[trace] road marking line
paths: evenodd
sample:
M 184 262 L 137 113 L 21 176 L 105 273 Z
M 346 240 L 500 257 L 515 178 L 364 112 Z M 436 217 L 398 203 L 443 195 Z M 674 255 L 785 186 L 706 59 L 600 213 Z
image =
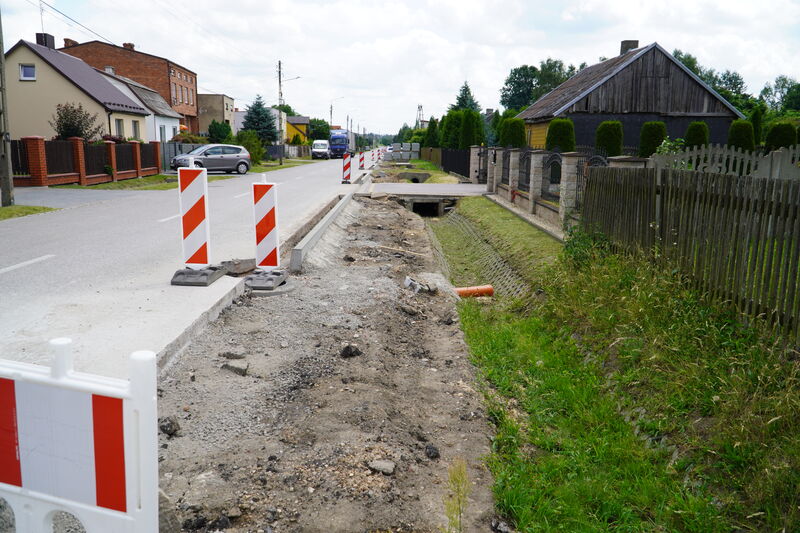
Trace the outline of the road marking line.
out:
M 37 258 L 4 268 L 0 270 L 0 274 L 7 273 L 17 269 L 37 263 L 54 257 L 56 256 L 52 254 L 48 254 Z
M 247 196 L 251 194 L 251 192 L 247 192 L 240 194 L 233 197 L 235 199 L 241 198 Z
M 179 214 L 178 214 L 165 218 L 161 219 L 156 222 L 161 223 L 178 218 L 182 215 Z

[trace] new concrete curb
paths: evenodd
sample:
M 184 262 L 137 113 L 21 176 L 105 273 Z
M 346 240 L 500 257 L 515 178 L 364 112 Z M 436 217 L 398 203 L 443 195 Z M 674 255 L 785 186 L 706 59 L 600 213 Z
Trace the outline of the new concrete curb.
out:
M 327 229 L 353 197 L 356 191 L 353 191 L 342 197 L 339 201 L 317 225 L 293 248 L 290 260 L 289 271 L 293 273 L 298 273 L 302 271 L 302 265 L 305 258 Z

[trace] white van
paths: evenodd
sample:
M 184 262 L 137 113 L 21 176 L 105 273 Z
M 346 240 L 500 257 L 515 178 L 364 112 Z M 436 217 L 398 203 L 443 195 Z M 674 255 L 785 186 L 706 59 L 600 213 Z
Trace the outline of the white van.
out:
M 330 148 L 328 140 L 314 140 L 312 146 L 311 151 L 312 159 L 322 158 L 326 159 L 330 159 Z

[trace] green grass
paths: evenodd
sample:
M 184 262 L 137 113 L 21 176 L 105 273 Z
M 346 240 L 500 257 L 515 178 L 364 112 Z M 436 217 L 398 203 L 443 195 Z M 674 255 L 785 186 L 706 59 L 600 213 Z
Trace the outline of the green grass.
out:
M 460 306 L 463 327 L 475 362 L 485 380 L 487 404 L 497 432 L 489 464 L 494 474 L 497 508 L 523 531 L 606 531 L 661 531 L 800 530 L 800 356 L 769 335 L 759 322 L 746 328 L 726 309 L 711 305 L 675 274 L 644 259 L 607 253 L 603 240 L 577 232 L 570 237 L 562 251 L 537 230 L 483 198 L 462 200 L 458 209 L 539 293 L 526 301 L 463 302 Z M 472 284 L 469 247 L 434 223 L 457 285 Z
M 409 161 L 413 166 L 415 170 L 432 171 L 442 171 L 439 167 L 433 163 L 425 160 L 417 159 L 413 159 Z
M 135 178 L 86 186 L 82 186 L 77 184 L 61 185 L 56 187 L 61 188 L 95 190 L 165 190 L 177 188 L 177 175 L 170 175 L 159 174 L 140 178 Z M 237 176 L 216 176 L 208 175 L 208 182 L 230 179 Z
M 284 164 L 280 165 L 277 161 L 265 161 L 260 164 L 253 167 L 250 171 L 251 172 L 259 173 L 266 172 L 299 166 L 316 162 L 309 159 L 307 160 L 293 160 L 287 161 L 286 158 Z
M 2 220 L 47 212 L 57 210 L 53 208 L 38 206 L 34 206 L 14 205 L 12 206 L 0 207 L 0 220 Z

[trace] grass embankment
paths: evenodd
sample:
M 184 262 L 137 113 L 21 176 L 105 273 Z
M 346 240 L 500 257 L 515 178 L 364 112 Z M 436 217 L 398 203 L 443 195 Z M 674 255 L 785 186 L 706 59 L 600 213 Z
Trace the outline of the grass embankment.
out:
M 497 432 L 489 465 L 494 474 L 497 507 L 523 531 L 557 530 L 582 531 L 617 529 L 628 531 L 796 531 L 800 529 L 800 386 L 800 359 L 797 352 L 783 349 L 763 332 L 741 326 L 727 310 L 708 305 L 674 273 L 643 260 L 607 254 L 597 241 L 579 234 L 570 239 L 557 260 L 551 245 L 536 230 L 484 199 L 464 199 L 458 211 L 474 222 L 486 238 L 537 290 L 528 301 L 461 302 L 460 307 L 463 328 L 475 362 L 486 381 L 486 401 Z M 476 283 L 467 264 L 469 245 L 433 223 L 458 283 Z
M 459 183 L 459 179 L 443 171 L 433 163 L 423 160 L 413 159 L 409 161 L 412 168 L 404 167 L 385 167 L 381 169 L 389 176 L 396 176 L 399 174 L 411 172 L 423 172 L 431 175 L 422 183 Z M 411 182 L 411 179 L 406 179 L 405 182 Z
M 34 206 L 14 205 L 12 206 L 0 207 L 0 220 L 10 219 L 13 218 L 57 210 L 53 208 L 38 206 Z
M 312 160 L 310 158 L 295 159 L 289 160 L 284 158 L 285 162 L 281 165 L 276 161 L 264 161 L 260 164 L 253 167 L 250 172 L 260 173 L 267 172 L 309 164 L 318 162 L 316 160 Z

